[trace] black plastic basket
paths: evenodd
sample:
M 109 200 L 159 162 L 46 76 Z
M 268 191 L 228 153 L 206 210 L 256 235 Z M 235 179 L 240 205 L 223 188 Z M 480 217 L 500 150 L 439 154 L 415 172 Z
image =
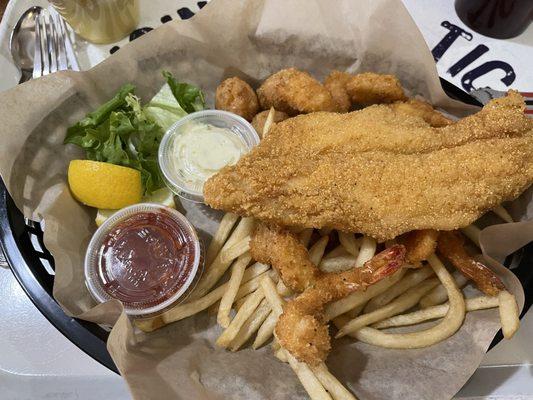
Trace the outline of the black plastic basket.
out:
M 40 224 L 25 219 L 8 194 L 2 181 L 0 179 L 0 244 L 8 263 L 16 278 L 34 304 L 47 319 L 63 334 L 77 346 L 90 356 L 111 370 L 118 373 L 117 369 L 106 348 L 106 341 L 109 333 L 97 324 L 79 320 L 67 316 L 54 299 L 52 294 L 54 275 L 54 259 L 46 249 L 43 242 L 43 234 Z M 526 302 L 522 316 L 526 313 L 533 301 L 533 242 L 506 258 L 505 265 L 511 268 L 523 284 L 526 294 Z M 480 105 L 474 98 L 446 81 L 441 79 L 442 86 L 449 96 L 469 104 Z M 501 330 L 492 343 L 491 347 L 502 339 Z

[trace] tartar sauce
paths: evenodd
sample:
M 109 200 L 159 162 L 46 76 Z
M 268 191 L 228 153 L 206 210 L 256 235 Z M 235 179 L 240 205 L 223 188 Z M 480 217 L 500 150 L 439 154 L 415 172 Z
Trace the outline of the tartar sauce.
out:
M 225 166 L 236 164 L 242 155 L 248 151 L 246 144 L 229 129 L 217 127 L 212 125 L 195 122 L 188 122 L 184 128 L 181 135 L 176 136 L 171 147 L 171 162 L 174 169 L 177 174 L 194 189 L 201 191 L 206 180 Z

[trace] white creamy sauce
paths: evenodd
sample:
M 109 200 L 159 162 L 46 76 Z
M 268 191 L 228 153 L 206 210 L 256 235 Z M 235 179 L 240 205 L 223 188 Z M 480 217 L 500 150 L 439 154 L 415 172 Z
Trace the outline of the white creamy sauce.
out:
M 233 133 L 229 129 L 221 128 L 211 125 L 192 122 L 185 126 L 182 134 L 176 136 L 172 145 L 172 160 L 173 166 L 177 174 L 178 174 L 195 189 L 202 190 L 204 184 L 206 180 L 227 165 L 234 165 L 247 150 L 247 146 L 238 136 Z

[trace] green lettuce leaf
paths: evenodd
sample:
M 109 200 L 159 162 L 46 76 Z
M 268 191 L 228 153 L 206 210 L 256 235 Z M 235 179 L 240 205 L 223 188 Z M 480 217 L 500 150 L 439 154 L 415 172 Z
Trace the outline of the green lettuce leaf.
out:
M 203 110 L 205 107 L 205 100 L 202 91 L 197 87 L 193 85 L 182 82 L 178 82 L 169 71 L 163 71 L 163 75 L 166 79 L 171 91 L 181 107 L 188 113 Z

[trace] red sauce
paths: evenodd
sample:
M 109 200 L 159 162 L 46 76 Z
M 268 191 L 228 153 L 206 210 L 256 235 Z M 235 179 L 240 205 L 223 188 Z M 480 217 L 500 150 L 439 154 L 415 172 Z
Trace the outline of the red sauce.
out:
M 196 238 L 192 235 L 190 231 L 165 210 L 141 212 L 130 216 L 113 227 L 103 240 L 99 250 L 97 273 L 103 290 L 111 296 L 123 302 L 126 307 L 137 309 L 145 309 L 159 305 L 173 296 L 184 286 L 194 269 L 198 250 Z

